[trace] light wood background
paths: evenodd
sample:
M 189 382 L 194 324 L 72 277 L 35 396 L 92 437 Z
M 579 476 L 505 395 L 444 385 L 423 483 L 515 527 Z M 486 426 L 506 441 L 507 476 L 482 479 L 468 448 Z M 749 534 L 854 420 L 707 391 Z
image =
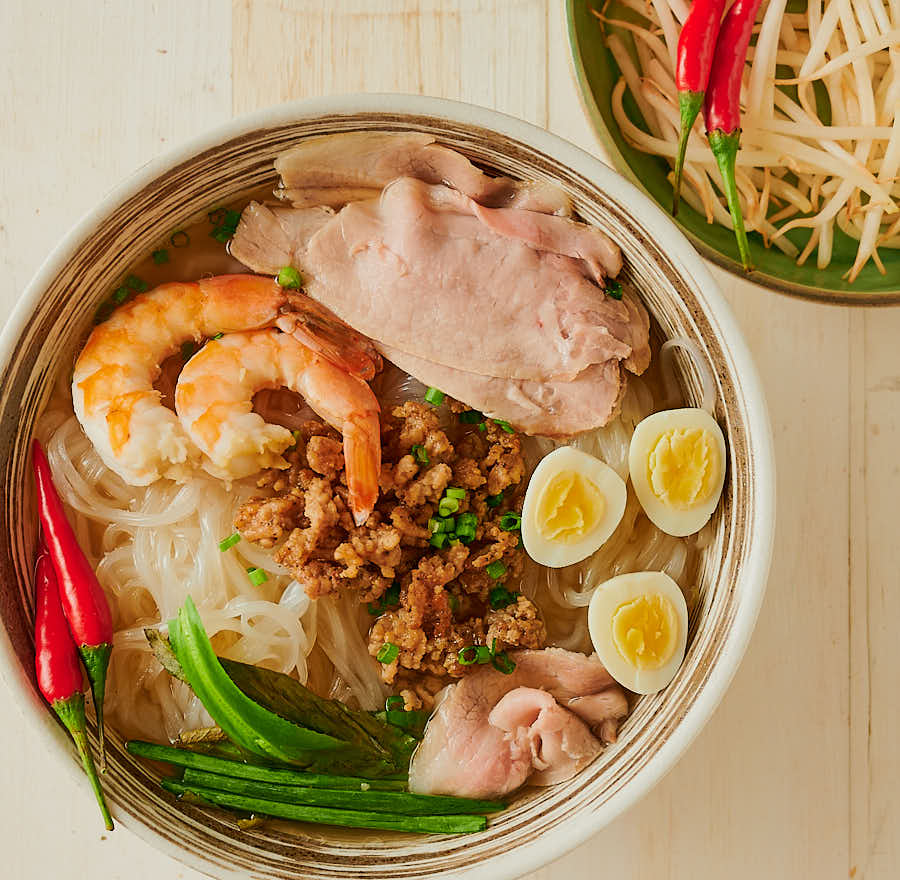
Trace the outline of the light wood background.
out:
M 722 706 L 679 765 L 643 802 L 575 852 L 532 875 L 532 880 L 615 878 L 695 880 L 786 878 L 889 880 L 900 876 L 900 681 L 900 539 L 897 511 L 900 476 L 900 310 L 853 310 L 804 304 L 718 274 L 748 338 L 768 392 L 779 470 L 777 540 L 767 600 L 746 658 Z M 77 217 L 125 175 L 170 146 L 238 113 L 295 98 L 352 91 L 401 91 L 431 94 L 483 104 L 529 120 L 603 155 L 581 111 L 570 69 L 561 0 L 151 0 L 0 0 L 0 308 L 5 315 L 46 253 Z M 59 876 L 160 880 L 200 878 L 151 849 L 125 830 L 103 835 L 87 788 L 55 777 L 46 767 L 5 690 L 0 685 L 0 875 L 15 880 L 39 880 Z

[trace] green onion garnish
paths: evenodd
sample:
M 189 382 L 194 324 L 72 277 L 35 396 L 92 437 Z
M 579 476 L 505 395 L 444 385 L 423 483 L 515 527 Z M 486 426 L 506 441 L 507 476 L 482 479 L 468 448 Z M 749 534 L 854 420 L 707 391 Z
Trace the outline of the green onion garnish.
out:
M 392 662 L 398 657 L 400 648 L 397 645 L 390 642 L 384 642 L 376 655 L 376 660 L 381 663 L 388 664 Z
M 518 530 L 521 526 L 522 519 L 520 514 L 512 511 L 507 511 L 501 518 L 499 526 L 502 530 L 511 532 Z
M 411 449 L 412 454 L 417 462 L 423 464 L 429 464 L 429 457 L 427 451 L 423 445 L 419 444 L 414 444 Z
M 510 658 L 506 652 L 501 651 L 492 655 L 491 662 L 494 668 L 504 674 L 510 674 L 515 670 L 516 666 L 515 662 Z
M 217 340 L 222 338 L 225 334 L 223 332 L 219 332 L 212 337 L 213 340 Z
M 429 542 L 431 545 L 437 549 L 442 549 L 446 543 L 448 538 L 447 533 L 439 532 L 432 535 Z
M 134 275 L 130 275 L 126 277 L 124 284 L 130 289 L 139 292 L 143 292 L 149 289 L 148 283 Z
M 219 543 L 219 548 L 221 552 L 225 552 L 238 543 L 241 539 L 241 536 L 237 531 L 230 536 Z
M 193 340 L 187 340 L 181 346 L 181 358 L 186 362 L 196 353 L 198 346 Z
M 302 286 L 302 278 L 298 270 L 292 266 L 288 265 L 280 269 L 277 275 L 276 281 L 282 288 L 293 289 L 300 289 Z
M 440 516 L 430 518 L 428 522 L 428 528 L 432 534 L 441 532 L 446 533 L 454 532 L 456 527 L 456 521 L 454 517 L 450 516 L 444 517 Z
M 235 232 L 239 224 L 241 217 L 241 212 L 234 210 L 226 210 L 222 225 L 234 232 Z
M 473 645 L 469 645 L 461 649 L 458 653 L 458 661 L 462 666 L 474 665 L 477 661 L 477 646 Z
M 458 511 L 459 507 L 459 500 L 452 497 L 444 497 L 439 502 L 438 511 L 440 515 L 446 517 Z
M 476 424 L 483 421 L 483 414 L 475 410 L 468 410 L 459 414 L 459 422 L 466 424 Z
M 385 710 L 389 712 L 392 711 L 405 711 L 405 702 L 403 697 L 398 695 L 388 696 L 385 702 Z
M 157 265 L 167 264 L 170 258 L 167 250 L 163 249 L 159 249 L 152 252 L 152 256 L 153 262 Z
M 184 230 L 179 230 L 174 232 L 170 238 L 170 244 L 176 248 L 182 248 L 187 247 L 190 243 L 190 237 Z
M 464 500 L 466 497 L 466 490 L 461 488 L 451 487 L 445 490 L 445 495 L 446 497 L 460 500 Z
M 482 421 L 482 422 L 478 424 L 478 430 L 481 432 L 486 432 L 486 423 Z
M 112 295 L 112 300 L 117 304 L 122 304 L 130 296 L 130 292 L 128 288 L 124 286 L 121 286 L 114 291 Z
M 499 507 L 503 500 L 503 494 L 502 490 L 500 493 L 493 495 L 488 496 L 486 499 L 486 503 L 489 508 L 494 508 Z
M 376 603 L 368 603 L 368 613 L 374 616 L 384 612 L 388 606 L 393 606 L 398 604 L 400 600 L 400 584 L 395 581 L 385 592 Z
M 514 429 L 511 426 L 507 421 L 503 420 L 497 420 L 493 420 L 494 424 L 500 428 L 507 433 L 515 433 Z
M 223 225 L 213 230 L 209 235 L 222 244 L 226 244 L 231 239 L 233 232 L 227 229 Z
M 617 300 L 621 300 L 623 295 L 622 286 L 618 281 L 612 280 L 607 280 L 606 285 L 606 294 L 612 298 Z
M 511 592 L 503 586 L 497 586 L 490 591 L 489 597 L 489 601 L 492 609 L 496 610 L 507 606 L 518 600 L 518 592 Z
M 425 401 L 435 406 L 440 406 L 443 402 L 445 398 L 445 393 L 436 388 L 429 386 L 424 396 Z
M 485 570 L 488 575 L 495 580 L 497 580 L 502 577 L 507 573 L 507 566 L 500 560 L 495 560 L 486 566 Z
M 259 568 L 251 567 L 247 569 L 248 577 L 252 584 L 258 586 L 264 583 L 268 580 L 268 576 L 266 572 Z

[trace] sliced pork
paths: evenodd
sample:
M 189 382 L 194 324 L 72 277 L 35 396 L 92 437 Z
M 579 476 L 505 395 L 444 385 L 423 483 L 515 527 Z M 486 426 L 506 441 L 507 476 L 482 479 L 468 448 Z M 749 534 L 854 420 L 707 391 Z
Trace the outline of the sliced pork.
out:
M 410 764 L 409 785 L 413 792 L 476 797 L 497 797 L 512 791 L 528 780 L 544 785 L 570 778 L 599 753 L 602 741 L 614 741 L 619 719 L 628 714 L 625 693 L 615 684 L 598 658 L 554 648 L 537 651 L 522 651 L 511 654 L 517 666 L 509 676 L 491 668 L 479 670 L 446 689 Z
M 504 177 L 490 177 L 474 165 L 462 154 L 436 143 L 434 137 L 423 133 L 348 132 L 306 139 L 277 158 L 274 166 L 281 176 L 282 188 L 277 194 L 298 207 L 317 205 L 336 206 L 376 196 L 381 189 L 398 177 L 415 177 L 427 183 L 446 184 L 487 206 L 525 208 L 529 210 L 568 215 L 571 211 L 570 200 L 558 186 L 547 182 L 523 182 Z
M 625 381 L 618 361 L 614 359 L 588 367 L 569 382 L 553 381 L 541 383 L 527 380 L 498 378 L 452 368 L 413 356 L 387 346 L 379 345 L 379 349 L 385 358 L 426 385 L 441 389 L 452 397 L 483 413 L 488 417 L 507 421 L 526 433 L 563 437 L 606 425 L 617 411 Z
M 232 253 L 257 271 L 272 271 L 273 263 L 289 249 L 307 280 L 307 291 L 358 331 L 391 348 L 448 367 L 489 376 L 537 381 L 569 381 L 592 365 L 620 359 L 639 372 L 649 358 L 646 313 L 638 303 L 606 296 L 592 278 L 619 270 L 618 251 L 600 231 L 565 218 L 533 214 L 520 221 L 507 215 L 531 212 L 484 208 L 444 186 L 431 186 L 411 178 L 401 178 L 386 189 L 379 200 L 351 203 L 321 226 L 296 224 L 300 236 L 315 228 L 313 236 L 280 243 L 275 254 L 262 254 L 273 233 L 259 230 L 261 211 L 245 216 L 232 245 Z M 280 229 L 289 225 L 280 213 L 276 215 Z

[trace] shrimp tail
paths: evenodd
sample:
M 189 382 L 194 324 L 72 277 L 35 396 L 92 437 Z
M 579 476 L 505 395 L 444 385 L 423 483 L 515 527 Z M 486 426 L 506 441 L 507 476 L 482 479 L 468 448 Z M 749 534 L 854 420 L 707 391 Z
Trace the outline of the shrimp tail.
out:
M 371 414 L 350 416 L 344 423 L 342 431 L 346 473 L 348 483 L 350 506 L 355 522 L 359 527 L 364 524 L 373 510 L 378 497 L 381 462 L 381 451 L 379 421 L 377 413 Z

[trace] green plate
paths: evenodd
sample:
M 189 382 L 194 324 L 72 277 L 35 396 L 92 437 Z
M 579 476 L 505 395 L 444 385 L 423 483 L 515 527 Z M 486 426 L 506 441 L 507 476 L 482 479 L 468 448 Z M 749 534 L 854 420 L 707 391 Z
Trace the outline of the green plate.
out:
M 566 0 L 569 38 L 576 76 L 586 111 L 617 169 L 643 189 L 668 212 L 672 203 L 672 187 L 666 178 L 670 169 L 665 159 L 638 151 L 626 143 L 612 113 L 611 94 L 621 72 L 607 47 L 601 23 L 591 13 L 591 6 L 600 7 L 602 0 Z M 816 268 L 814 253 L 803 267 L 776 248 L 766 248 L 759 233 L 750 233 L 750 247 L 755 269 L 749 278 L 763 286 L 797 296 L 834 303 L 866 305 L 900 303 L 900 250 L 883 248 L 879 252 L 887 272 L 882 276 L 870 260 L 852 285 L 841 278 L 852 264 L 858 247 L 856 241 L 835 228 L 832 263 L 824 271 Z M 732 230 L 711 223 L 682 201 L 677 222 L 697 249 L 707 258 L 738 276 L 747 277 L 740 264 Z M 636 105 L 626 91 L 624 106 L 633 123 L 645 127 Z M 801 250 L 808 239 L 810 230 L 797 229 L 786 234 Z M 611 17 L 628 18 L 629 11 L 613 2 L 607 8 Z M 631 38 L 627 32 L 619 31 L 627 46 Z

